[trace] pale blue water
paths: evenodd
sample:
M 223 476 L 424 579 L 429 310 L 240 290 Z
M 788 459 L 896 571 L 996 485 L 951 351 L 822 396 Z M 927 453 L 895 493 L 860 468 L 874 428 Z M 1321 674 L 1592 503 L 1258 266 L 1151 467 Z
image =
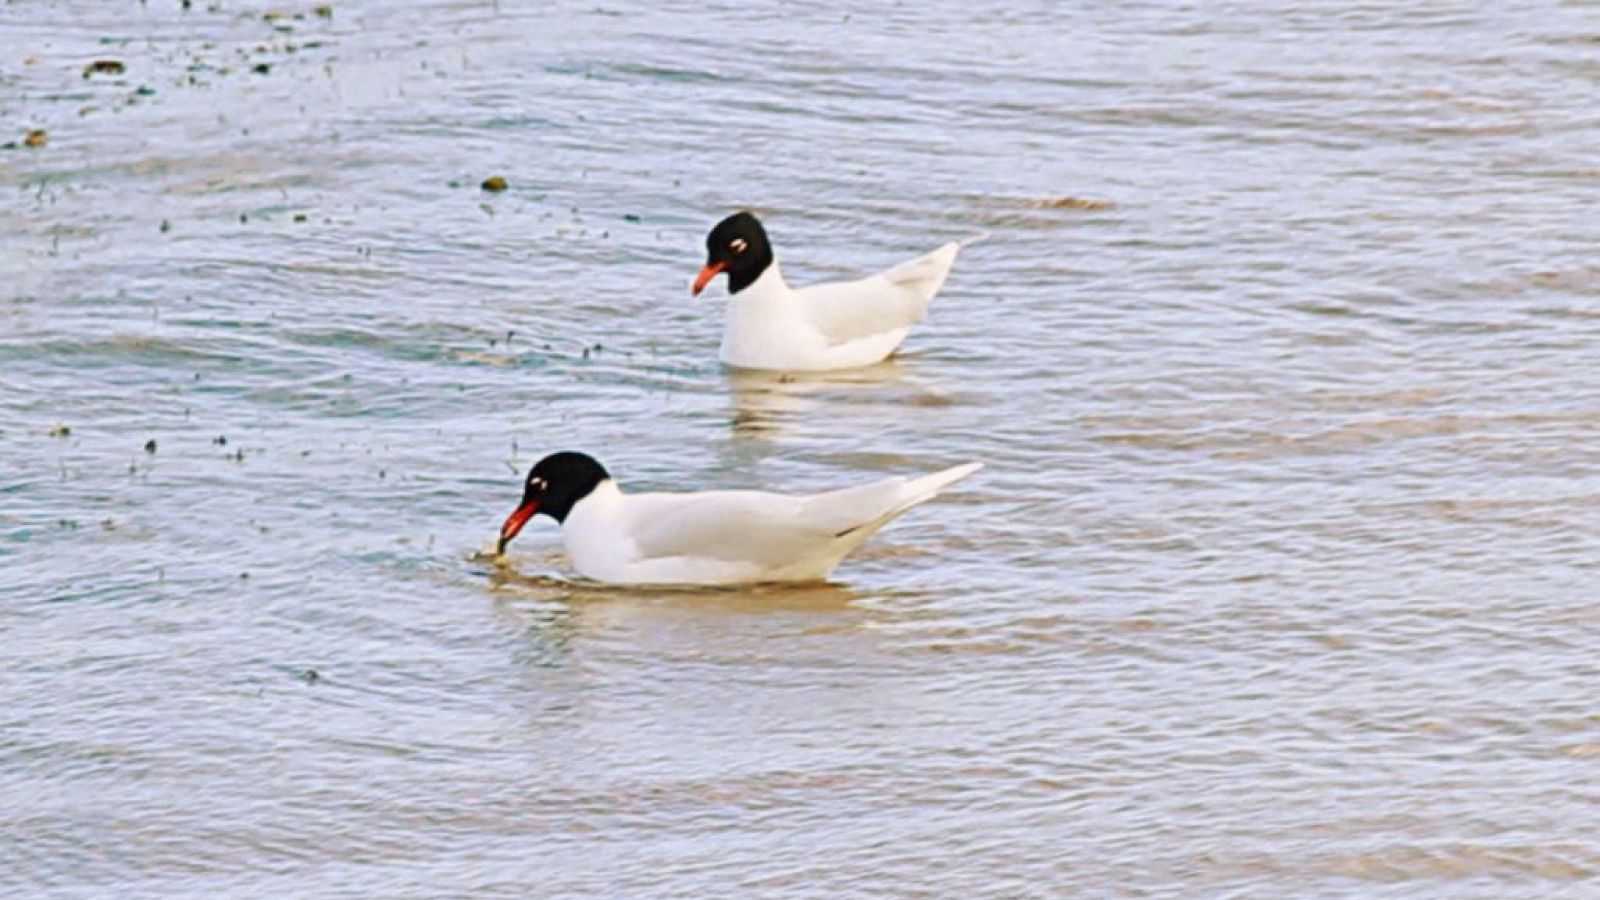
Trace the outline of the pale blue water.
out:
M 1600 879 L 1595 761 L 1600 758 L 1600 396 L 1594 378 L 1600 335 L 1600 9 L 1577 3 L 994 4 L 833 5 L 339 2 L 325 20 L 303 5 L 72 2 L 0 4 L 0 144 L 44 127 L 49 145 L 0 153 L 0 893 L 19 896 L 1586 896 Z M 570 585 L 550 523 L 528 531 L 518 578 L 471 560 L 513 506 L 526 465 L 561 448 L 590 450 L 631 486 L 818 488 L 980 459 L 984 473 L 885 532 L 828 587 L 708 594 L 611 591 Z M 743 205 L 761 211 L 796 282 L 856 274 L 984 230 L 896 365 L 835 379 L 735 379 L 715 364 L 721 297 L 688 298 L 708 225 Z M 81 76 L 96 57 L 124 61 L 122 76 Z

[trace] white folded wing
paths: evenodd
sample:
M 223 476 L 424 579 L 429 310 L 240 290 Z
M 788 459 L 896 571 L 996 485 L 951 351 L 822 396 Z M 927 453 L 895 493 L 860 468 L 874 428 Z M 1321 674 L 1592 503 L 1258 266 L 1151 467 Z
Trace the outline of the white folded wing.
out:
M 627 529 L 633 552 L 630 580 L 653 583 L 718 583 L 826 578 L 843 558 L 889 521 L 982 467 L 972 462 L 919 478 L 892 477 L 865 485 L 807 497 L 751 491 L 723 491 L 694 494 L 625 494 Z
M 796 290 L 797 298 L 805 304 L 807 318 L 830 345 L 838 345 L 909 327 L 922 319 L 950 271 L 961 245 L 952 241 L 927 254 L 866 278 L 850 282 L 823 284 Z

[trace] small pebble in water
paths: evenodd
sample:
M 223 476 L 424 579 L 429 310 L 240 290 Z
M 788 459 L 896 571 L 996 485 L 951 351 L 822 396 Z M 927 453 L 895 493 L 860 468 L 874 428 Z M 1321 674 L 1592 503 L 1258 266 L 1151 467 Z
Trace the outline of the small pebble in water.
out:
M 35 129 L 27 132 L 23 142 L 25 146 L 32 148 L 37 148 L 46 146 L 48 142 L 48 136 L 46 131 L 42 129 Z
M 152 454 L 156 453 L 158 445 L 156 439 L 152 438 L 147 441 L 144 446 L 145 453 Z
M 71 435 L 71 428 L 63 424 L 59 424 L 49 429 L 48 436 L 56 438 L 63 438 Z
M 501 176 L 491 176 L 483 181 L 481 186 L 482 190 L 490 192 L 500 192 L 504 191 L 508 188 L 508 184 L 505 178 Z

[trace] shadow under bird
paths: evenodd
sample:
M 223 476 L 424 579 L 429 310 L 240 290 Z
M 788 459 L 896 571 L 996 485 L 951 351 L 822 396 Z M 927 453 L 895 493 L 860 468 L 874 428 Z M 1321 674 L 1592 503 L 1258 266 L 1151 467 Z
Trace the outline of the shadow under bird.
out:
M 892 477 L 845 489 L 804 496 L 743 490 L 690 493 L 624 493 L 599 462 L 580 452 L 559 452 L 543 458 L 527 475 L 522 501 L 502 526 L 497 551 L 500 555 L 534 515 L 545 514 L 560 523 L 570 563 L 580 575 L 598 582 L 638 585 L 725 585 L 826 580 L 841 561 L 887 523 L 982 467 L 972 462 L 918 478 Z
M 707 236 L 707 261 L 691 288 L 697 297 L 717 275 L 727 274 L 730 297 L 720 352 L 722 363 L 741 368 L 798 371 L 818 371 L 866 366 L 884 360 L 902 344 L 912 326 L 922 319 L 946 278 L 963 243 L 950 242 L 929 253 L 859 280 L 793 288 L 784 279 L 764 227 L 753 214 L 741 211 L 719 222 Z

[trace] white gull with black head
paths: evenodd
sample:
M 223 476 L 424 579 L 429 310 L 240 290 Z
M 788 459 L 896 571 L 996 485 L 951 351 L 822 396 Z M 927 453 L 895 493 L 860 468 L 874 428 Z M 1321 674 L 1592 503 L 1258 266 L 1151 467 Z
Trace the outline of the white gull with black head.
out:
M 796 495 L 751 491 L 626 494 L 601 465 L 585 453 L 561 452 L 542 459 L 529 473 L 521 503 L 501 527 L 500 554 L 533 516 L 546 513 L 560 523 L 570 563 L 580 575 L 599 582 L 639 585 L 726 585 L 827 579 L 842 560 L 885 524 L 982 467 L 974 462 L 916 478 L 890 477 L 859 486 L 812 495 Z
M 818 371 L 859 367 L 883 361 L 901 345 L 913 325 L 922 319 L 945 280 L 962 245 L 953 241 L 927 254 L 859 280 L 793 288 L 784 279 L 763 225 L 749 212 L 739 212 L 718 223 L 707 237 L 707 261 L 692 287 L 696 296 L 718 275 L 727 274 L 730 297 L 720 355 L 724 364 L 742 368 L 793 371 Z

